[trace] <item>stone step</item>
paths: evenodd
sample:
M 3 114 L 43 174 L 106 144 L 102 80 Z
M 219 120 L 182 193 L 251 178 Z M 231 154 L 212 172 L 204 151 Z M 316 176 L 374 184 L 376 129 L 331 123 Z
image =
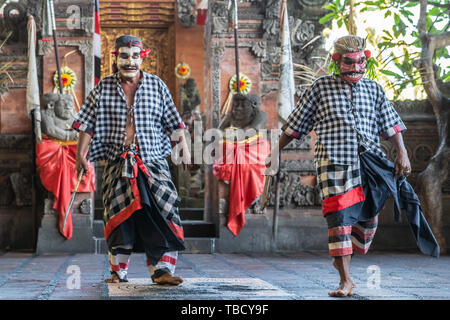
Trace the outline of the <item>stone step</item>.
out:
M 180 217 L 182 221 L 185 220 L 203 220 L 204 210 L 203 208 L 180 208 L 179 211 Z M 100 207 L 101 208 L 95 208 L 94 212 L 94 216 L 95 220 L 102 220 L 103 216 L 103 211 L 104 209 Z
M 180 208 L 179 210 L 180 218 L 182 221 L 189 220 L 203 220 L 204 210 L 203 208 Z
M 207 238 L 211 237 L 215 237 L 215 226 L 213 223 L 207 222 L 200 220 L 192 220 L 188 221 L 182 221 L 183 230 L 184 230 L 185 237 Z M 104 237 L 104 226 L 103 221 L 95 220 L 93 224 L 93 236 L 100 238 Z
M 93 233 L 94 237 L 96 237 L 100 238 L 104 237 L 104 222 L 101 220 L 94 220 L 93 225 Z
M 40 227 L 38 231 L 38 235 L 36 252 L 37 254 L 60 253 L 85 253 L 92 252 L 92 247 L 90 239 L 93 237 L 92 226 L 92 221 L 89 215 L 81 214 L 73 214 L 73 229 L 72 238 L 68 240 L 60 234 L 58 227 L 58 219 L 55 215 L 45 214 L 42 218 Z
M 209 254 L 214 253 L 215 247 L 215 238 L 200 238 L 190 237 L 185 239 L 184 243 L 186 248 L 182 253 L 202 253 Z M 97 254 L 103 254 L 107 253 L 107 248 L 106 239 L 99 237 L 93 237 L 93 252 Z
M 184 220 L 186 221 L 182 221 L 182 224 L 184 232 L 185 237 L 206 238 L 216 237 L 216 231 L 215 224 L 210 222 L 208 222 L 201 220 Z
M 108 253 L 107 244 L 105 238 L 101 237 L 95 237 L 94 235 L 92 243 L 93 249 L 92 247 L 92 252 L 96 254 L 103 254 Z

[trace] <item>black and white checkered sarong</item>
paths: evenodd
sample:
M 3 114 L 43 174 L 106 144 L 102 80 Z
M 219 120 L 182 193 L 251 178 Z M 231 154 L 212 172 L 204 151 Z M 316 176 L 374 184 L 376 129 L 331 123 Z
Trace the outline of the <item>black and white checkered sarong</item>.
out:
M 325 160 L 316 160 L 317 178 L 321 192 L 322 200 L 330 197 L 344 194 L 350 190 L 362 185 L 361 183 L 360 162 L 358 161 L 350 165 L 343 165 L 335 164 L 327 158 Z
M 103 202 L 105 209 L 104 215 L 105 229 L 106 230 L 110 221 L 117 215 L 123 213 L 136 199 L 132 185 L 132 179 L 136 178 L 134 168 L 136 168 L 138 160 L 132 152 L 127 152 L 125 157 L 121 157 L 115 161 L 108 161 L 105 166 L 102 180 Z M 169 224 L 173 224 L 182 233 L 182 227 L 179 215 L 179 208 L 180 200 L 175 186 L 172 180 L 169 167 L 165 159 L 160 159 L 145 164 L 141 163 L 146 169 L 150 176 L 147 179 L 151 192 L 162 215 Z M 179 239 L 180 234 L 176 234 Z

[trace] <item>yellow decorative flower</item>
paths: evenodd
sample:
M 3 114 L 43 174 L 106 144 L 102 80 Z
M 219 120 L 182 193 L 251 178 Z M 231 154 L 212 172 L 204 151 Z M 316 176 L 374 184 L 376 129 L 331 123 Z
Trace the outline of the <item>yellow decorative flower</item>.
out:
M 190 69 L 189 65 L 183 62 L 181 62 L 176 66 L 175 71 L 175 73 L 178 78 L 185 79 L 189 77 L 190 73 Z
M 61 68 L 61 80 L 63 88 L 63 90 L 68 90 L 72 89 L 75 85 L 77 81 L 77 78 L 75 72 L 71 69 L 69 67 L 65 66 L 65 67 Z M 56 88 L 59 89 L 59 84 L 58 73 L 56 70 L 54 77 L 54 83 Z
M 246 94 L 250 92 L 252 83 L 251 84 L 251 80 L 245 75 L 246 74 L 240 73 L 240 93 Z M 236 75 L 234 75 L 230 80 L 229 87 L 230 91 L 234 94 L 238 93 L 237 92 L 237 86 Z

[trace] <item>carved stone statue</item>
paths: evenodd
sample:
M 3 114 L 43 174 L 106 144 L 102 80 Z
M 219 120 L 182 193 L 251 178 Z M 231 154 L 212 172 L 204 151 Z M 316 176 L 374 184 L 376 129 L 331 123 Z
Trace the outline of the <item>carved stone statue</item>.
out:
M 43 97 L 43 108 L 41 108 L 41 125 L 42 133 L 54 138 L 65 141 L 72 141 L 78 139 L 78 132 L 72 129 L 71 125 L 75 119 L 76 115 L 73 105 L 73 99 L 71 95 L 66 94 L 46 93 Z
M 182 111 L 182 119 L 186 126 L 190 134 L 192 143 L 195 143 L 195 138 L 197 134 L 202 134 L 202 132 L 196 132 L 194 126 L 194 121 L 203 122 L 203 120 L 199 110 L 199 108 L 201 101 L 201 97 L 197 88 L 196 81 L 192 78 L 187 79 L 185 84 L 181 86 L 180 95 L 180 103 Z M 195 189 L 201 190 L 203 187 L 203 171 L 201 167 L 197 165 L 193 165 L 190 169 L 190 184 L 188 189 Z
M 264 188 L 265 177 L 262 173 L 265 168 L 265 161 L 270 152 L 270 144 L 267 139 L 258 135 L 259 130 L 264 129 L 267 119 L 267 114 L 261 110 L 261 100 L 259 96 L 254 94 L 233 94 L 231 109 L 220 122 L 219 129 L 226 132 L 220 148 L 221 154 L 213 166 L 213 172 L 218 180 L 219 188 L 219 213 L 228 212 L 227 225 L 230 231 L 237 236 L 245 223 L 245 213 L 253 203 L 257 206 L 255 202 L 262 193 Z M 254 188 L 242 187 L 252 184 Z
M 192 112 L 193 111 L 198 111 L 199 106 L 201 102 L 201 98 L 194 78 L 187 79 L 185 84 L 181 86 L 181 93 L 180 102 L 183 114 Z
M 259 130 L 264 128 L 267 120 L 267 114 L 260 109 L 261 104 L 261 100 L 259 96 L 254 94 L 235 94 L 233 97 L 231 110 L 223 119 L 219 125 L 219 130 L 224 130 L 230 127 L 238 128 L 246 130 L 251 129 Z
M 191 27 L 196 24 L 196 17 L 194 14 L 195 7 L 197 3 L 196 0 L 179 0 L 177 1 L 178 9 L 178 17 L 180 24 L 184 27 Z
M 51 93 L 43 94 L 40 110 L 34 113 L 40 114 L 42 135 L 40 143 L 36 143 L 36 169 L 38 173 L 43 187 L 49 192 L 44 209 L 45 215 L 56 215 L 58 222 L 57 226 L 61 235 L 67 239 L 71 239 L 74 228 L 72 217 L 76 209 L 83 213 L 92 213 L 91 207 L 92 201 L 82 201 L 91 197 L 95 187 L 95 172 L 93 166 L 89 163 L 89 168 L 78 188 L 76 196 L 77 205 L 72 207 L 67 217 L 67 223 L 63 230 L 63 224 L 70 202 L 72 193 L 78 180 L 76 168 L 76 159 L 78 132 L 71 128 L 76 115 L 73 104 L 73 97 L 67 94 Z
M 0 19 L 0 39 L 2 40 L 8 37 L 9 33 L 12 32 L 8 39 L 12 42 L 25 42 L 27 38 L 27 9 L 23 3 L 18 3 L 12 2 L 7 4 L 6 4 L 3 10 L 3 15 Z M 5 4 L 6 0 L 0 0 L 0 8 Z

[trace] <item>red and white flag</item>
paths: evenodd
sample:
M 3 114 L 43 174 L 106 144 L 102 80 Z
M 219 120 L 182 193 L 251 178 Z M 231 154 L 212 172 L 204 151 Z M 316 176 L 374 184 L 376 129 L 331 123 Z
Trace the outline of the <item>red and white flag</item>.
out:
M 208 0 L 202 0 L 198 6 L 197 9 L 197 14 L 196 23 L 199 25 L 205 25 L 206 20 L 207 16 L 208 4 Z

